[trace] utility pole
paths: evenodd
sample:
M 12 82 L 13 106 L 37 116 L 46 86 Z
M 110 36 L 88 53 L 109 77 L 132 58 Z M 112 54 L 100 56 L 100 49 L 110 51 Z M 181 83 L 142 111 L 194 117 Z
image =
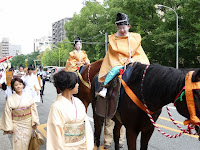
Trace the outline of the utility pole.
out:
M 60 66 L 60 48 L 54 44 L 53 46 L 55 46 L 59 51 L 59 68 Z
M 59 68 L 60 66 L 60 47 L 59 49 Z
M 176 69 L 180 68 L 179 67 L 178 58 L 179 53 L 178 44 L 178 16 L 177 12 L 173 9 L 167 6 L 163 5 L 159 5 L 161 4 L 157 5 L 158 8 L 164 8 L 162 7 L 167 8 L 168 8 L 168 9 L 173 11 L 175 13 L 176 17 Z
M 105 53 L 107 53 L 108 44 L 107 31 L 105 34 Z

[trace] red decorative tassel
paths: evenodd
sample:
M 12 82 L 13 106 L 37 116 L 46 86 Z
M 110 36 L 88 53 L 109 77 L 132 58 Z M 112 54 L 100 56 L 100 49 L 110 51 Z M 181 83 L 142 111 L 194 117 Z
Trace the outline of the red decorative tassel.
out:
M 121 76 L 124 72 L 124 69 L 119 69 L 119 73 Z

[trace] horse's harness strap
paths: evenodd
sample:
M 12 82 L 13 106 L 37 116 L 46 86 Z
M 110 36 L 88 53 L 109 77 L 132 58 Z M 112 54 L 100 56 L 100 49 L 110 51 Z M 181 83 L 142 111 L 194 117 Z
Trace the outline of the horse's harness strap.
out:
M 144 80 L 146 73 L 146 72 L 150 65 L 147 65 L 144 70 L 141 83 L 141 91 L 142 99 L 141 99 L 144 104 L 146 104 L 145 100 L 144 99 L 143 90 Z
M 90 83 L 89 85 L 86 81 L 83 80 L 82 76 L 79 72 L 78 70 L 77 73 L 77 74 L 81 81 L 87 88 L 91 89 Z
M 192 76 L 194 72 L 195 71 L 191 71 L 187 73 L 185 79 L 185 89 L 186 101 L 188 109 L 190 116 L 190 120 L 188 120 L 184 121 L 184 124 L 187 125 L 189 123 L 191 123 L 195 125 L 198 124 L 200 124 L 200 119 L 196 116 L 196 112 L 194 99 L 193 92 L 194 89 L 200 89 L 200 82 L 192 82 Z
M 127 94 L 134 103 L 141 109 L 145 112 L 147 113 L 146 107 L 144 105 L 133 92 L 129 87 L 124 81 L 122 78 L 122 75 L 119 75 L 118 78 L 120 79 L 123 86 Z M 149 113 L 152 114 L 154 113 L 150 111 Z

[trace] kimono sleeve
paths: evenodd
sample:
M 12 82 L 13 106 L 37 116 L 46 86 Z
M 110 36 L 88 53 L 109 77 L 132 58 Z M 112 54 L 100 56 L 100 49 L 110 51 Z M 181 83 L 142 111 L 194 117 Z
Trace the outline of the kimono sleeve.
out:
M 9 104 L 10 98 L 8 98 L 5 105 L 4 110 L 2 114 L 1 120 L 0 123 L 0 129 L 4 131 L 13 131 L 13 127 L 12 114 L 12 108 L 10 106 L 10 102 Z
M 47 123 L 47 149 L 50 150 L 65 150 L 64 143 L 64 128 L 63 130 L 64 124 L 64 120 L 61 113 L 58 108 L 54 105 L 52 105 L 50 109 L 50 110 Z
M 76 64 L 76 60 L 74 55 L 72 51 L 71 53 L 70 51 L 69 56 L 67 60 L 65 68 L 68 68 L 70 66 L 75 66 Z
M 41 90 L 41 88 L 39 82 L 39 81 L 36 75 L 33 76 L 35 85 L 34 84 L 35 90 L 36 91 Z
M 35 103 L 33 99 L 32 101 L 31 109 L 32 119 L 32 126 L 36 124 L 39 125 L 40 123 L 39 122 L 39 118 L 37 108 Z
M 84 62 L 88 64 L 90 64 L 90 60 L 89 60 L 87 55 L 85 51 L 84 52 Z
M 94 136 L 91 125 L 90 124 L 87 114 L 85 118 L 85 123 L 86 137 L 87 150 L 93 150 L 94 148 Z
M 147 56 L 144 51 L 141 45 L 141 38 L 140 34 L 136 34 L 135 37 L 139 43 L 138 47 L 137 47 L 133 57 L 133 61 L 135 61 L 139 62 L 143 64 L 148 64 L 146 65 L 150 64 L 149 59 L 148 60 Z
M 0 80 L 0 84 L 3 84 L 5 82 L 6 84 L 6 76 L 4 72 L 2 72 L 2 76 Z

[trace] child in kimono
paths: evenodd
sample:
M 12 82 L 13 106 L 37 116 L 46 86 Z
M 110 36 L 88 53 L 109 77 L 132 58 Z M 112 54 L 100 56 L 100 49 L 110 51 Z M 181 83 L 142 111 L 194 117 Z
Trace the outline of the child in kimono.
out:
M 24 92 L 23 90 L 25 86 L 25 85 L 22 79 L 18 78 L 14 78 L 11 82 L 11 88 L 16 92 L 7 98 L 7 99 L 4 110 L 2 114 L 2 116 L 0 124 L 0 129 L 4 131 L 4 134 L 12 134 L 13 150 L 28 150 L 29 142 L 31 138 L 32 130 L 37 128 L 37 125 L 39 125 L 39 119 L 38 114 L 35 103 L 31 96 Z
M 74 72 L 80 68 L 81 66 L 86 65 L 90 63 L 90 60 L 89 60 L 87 55 L 85 51 L 80 49 L 82 49 L 82 42 L 80 38 L 81 37 L 77 37 L 74 42 L 74 46 L 75 50 L 73 50 L 73 51 L 69 53 L 69 56 L 66 63 L 65 70 L 67 71 Z
M 93 134 L 92 129 L 87 116 L 85 107 L 81 100 L 73 96 L 73 94 L 77 94 L 78 92 L 78 86 L 79 88 L 78 80 L 76 74 L 72 72 L 61 71 L 54 75 L 54 87 L 59 88 L 62 94 L 57 96 L 56 100 L 51 106 L 48 118 L 47 127 L 47 150 L 93 150 L 94 144 Z

